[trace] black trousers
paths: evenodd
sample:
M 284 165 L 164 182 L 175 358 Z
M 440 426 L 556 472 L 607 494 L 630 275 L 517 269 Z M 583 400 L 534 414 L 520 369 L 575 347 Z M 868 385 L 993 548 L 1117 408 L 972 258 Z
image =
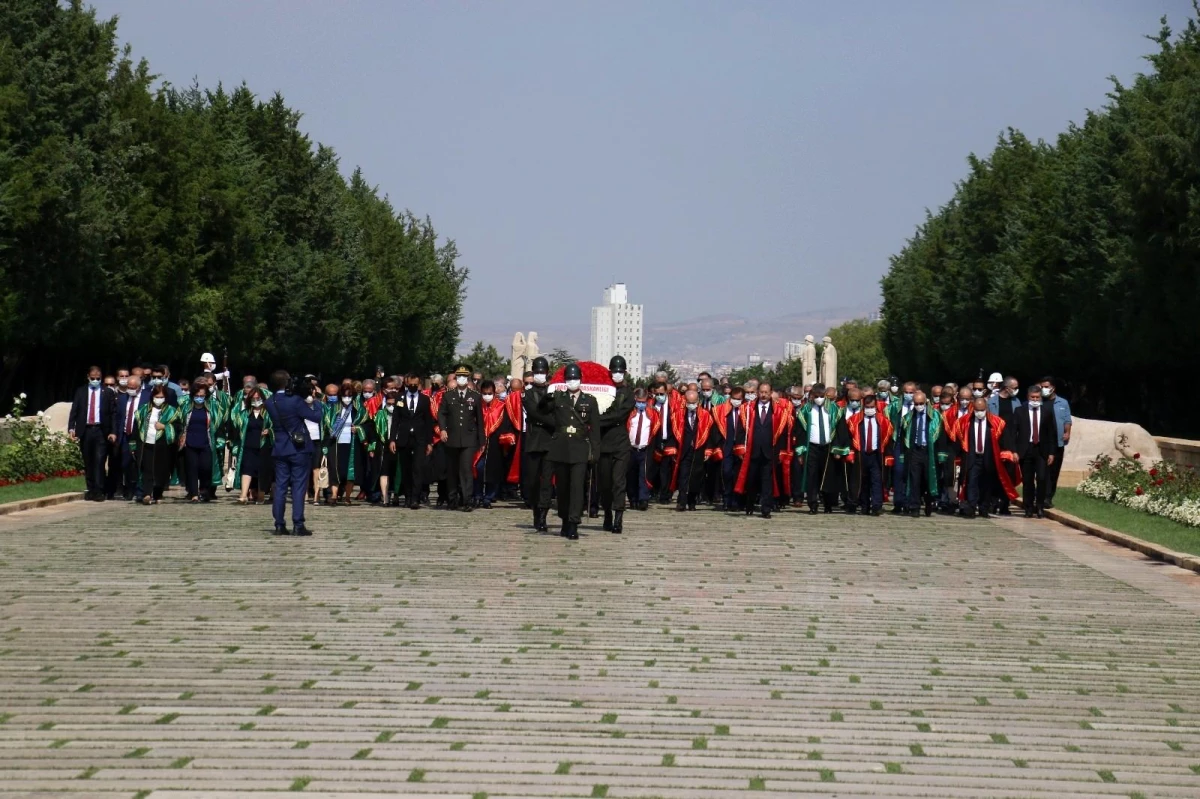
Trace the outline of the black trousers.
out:
M 864 512 L 881 510 L 883 502 L 883 478 L 884 468 L 882 452 L 871 453 L 859 453 L 858 460 L 860 471 L 860 486 L 859 495 L 857 499 L 860 509 Z
M 600 503 L 604 510 L 624 510 L 626 503 L 626 487 L 630 466 L 630 448 L 624 447 L 615 452 L 604 452 L 600 453 L 597 467 L 598 471 Z
M 552 462 L 557 495 L 558 515 L 564 521 L 576 524 L 581 522 L 587 487 L 586 481 L 587 463 L 566 463 Z
M 675 467 L 675 463 L 678 455 L 665 455 L 656 463 L 655 474 L 655 489 L 658 494 L 659 501 L 663 503 L 669 502 L 672 495 L 671 482 Z M 675 444 L 670 445 L 677 449 Z
M 1057 489 L 1059 475 L 1061 470 L 1065 452 L 1065 447 L 1057 447 L 1055 453 L 1055 462 L 1051 465 L 1047 466 L 1046 478 L 1047 486 L 1045 500 L 1052 501 Z
M 949 452 L 945 461 L 938 466 L 940 490 L 940 504 L 945 508 L 951 509 L 956 508 L 958 504 L 957 494 L 955 452 Z
M 588 509 L 590 513 L 598 515 L 601 505 L 599 482 L 598 463 L 596 464 L 589 464 L 587 469 L 585 489 L 588 505 Z
M 155 499 L 161 499 L 165 488 L 169 485 L 171 466 L 171 446 L 164 440 L 160 438 L 153 444 L 139 443 L 136 457 L 140 480 L 134 495 L 139 499 L 148 493 Z
M 78 436 L 84 467 L 86 488 L 89 493 L 102 493 L 106 490 L 105 464 L 108 453 L 108 444 L 101 425 L 88 425 Z
M 522 452 L 521 475 L 522 491 L 526 505 L 532 509 L 550 509 L 552 502 L 552 486 L 553 466 L 549 460 L 547 452 Z
M 473 494 L 474 477 L 472 472 L 474 455 L 476 451 L 473 447 L 446 447 L 448 488 L 447 496 L 450 502 L 468 502 Z
M 732 510 L 739 507 L 740 503 L 737 498 L 734 491 L 736 480 L 742 464 L 742 458 L 733 454 L 731 450 L 720 462 L 724 492 L 724 510 Z
M 692 490 L 698 483 L 702 485 L 702 476 L 694 474 L 699 469 L 703 469 L 704 465 L 701 454 L 690 448 L 680 450 L 677 480 L 678 497 L 677 501 L 678 507 L 685 507 L 695 503 L 696 493 Z
M 1040 510 L 1044 507 L 1048 491 L 1048 470 L 1054 468 L 1047 466 L 1046 459 L 1036 452 L 1031 452 L 1021 459 L 1020 465 L 1022 472 L 1024 506 L 1027 513 Z
M 836 504 L 837 498 L 836 493 L 825 493 L 821 491 L 825 470 L 833 467 L 829 463 L 829 445 L 809 444 L 805 458 L 805 470 L 807 503 L 811 509 L 817 508 L 820 500 L 826 507 L 831 508 Z
M 403 494 L 408 505 L 419 502 L 428 477 L 428 458 L 426 454 L 424 444 L 405 447 L 398 447 L 395 458 L 399 474 L 399 485 L 394 485 L 392 480 L 389 481 L 389 490 L 395 495 Z M 394 478 L 395 471 L 388 471 L 389 478 Z
M 628 499 L 630 503 L 647 502 L 651 499 L 651 490 L 648 482 L 649 476 L 647 472 L 648 463 L 651 459 L 650 449 L 632 450 L 628 451 L 629 465 L 627 472 L 626 483 Z
M 744 499 L 747 508 L 752 508 L 754 504 L 754 493 L 757 488 L 758 494 L 758 504 L 764 510 L 772 509 L 774 493 L 773 483 L 775 460 L 772 456 L 752 455 L 748 469 L 747 478 L 744 488 Z
M 995 493 L 995 487 L 998 482 L 997 474 L 994 465 L 987 456 L 975 458 L 971 466 L 966 469 L 966 495 L 968 508 L 972 511 L 989 511 Z
M 198 497 L 203 493 L 206 497 L 211 486 L 212 450 L 207 447 L 201 448 L 187 446 L 184 450 L 185 465 L 186 493 L 189 498 Z
M 932 487 L 929 483 L 929 459 L 932 455 L 927 448 L 920 448 L 912 447 L 906 453 L 907 502 L 906 507 L 910 512 L 919 510 L 924 507 L 926 503 L 932 502 Z

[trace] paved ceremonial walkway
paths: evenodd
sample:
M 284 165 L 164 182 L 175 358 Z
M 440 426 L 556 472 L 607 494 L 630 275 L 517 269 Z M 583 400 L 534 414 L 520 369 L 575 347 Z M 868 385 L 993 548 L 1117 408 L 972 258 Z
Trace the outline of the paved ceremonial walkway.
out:
M 525 511 L 411 512 L 360 507 L 312 513 L 313 539 L 273 538 L 267 508 L 241 508 L 225 500 L 209 506 L 80 504 L 0 518 L 0 796 L 241 797 L 290 790 L 316 796 L 435 796 L 726 797 L 742 795 L 876 797 L 1200 797 L 1200 578 L 1047 522 L 930 520 L 779 514 L 771 522 L 703 511 L 631 513 L 624 536 L 605 534 L 593 523 L 577 544 L 529 532 Z

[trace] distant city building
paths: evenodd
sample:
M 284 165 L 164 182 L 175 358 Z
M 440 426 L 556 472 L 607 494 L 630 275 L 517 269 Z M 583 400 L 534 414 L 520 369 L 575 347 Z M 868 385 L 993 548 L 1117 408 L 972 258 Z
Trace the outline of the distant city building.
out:
M 591 360 L 606 366 L 614 355 L 621 355 L 626 359 L 628 373 L 641 376 L 643 368 L 643 305 L 629 304 L 627 288 L 624 283 L 615 283 L 604 290 L 603 305 L 592 307 L 591 326 Z
M 803 345 L 803 341 L 797 342 L 789 342 L 784 343 L 784 348 L 783 361 L 785 362 L 800 357 Z
M 759 365 L 763 362 L 762 356 L 758 353 L 752 353 L 747 356 L 747 362 L 748 366 L 754 366 Z

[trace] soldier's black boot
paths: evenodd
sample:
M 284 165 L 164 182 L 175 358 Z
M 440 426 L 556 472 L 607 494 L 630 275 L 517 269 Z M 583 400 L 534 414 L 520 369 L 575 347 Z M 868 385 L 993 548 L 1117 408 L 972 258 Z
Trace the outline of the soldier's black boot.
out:
M 623 532 L 623 510 L 616 510 L 614 516 L 611 531 L 615 534 L 619 534 Z
M 566 523 L 565 525 L 566 529 L 565 536 L 568 540 L 578 540 L 579 536 L 577 523 Z
M 604 515 L 603 530 L 608 531 L 613 531 L 614 527 L 614 521 L 613 512 L 610 510 L 605 510 Z
M 536 529 L 540 532 L 548 532 L 548 517 L 549 509 L 543 508 L 539 510 L 540 515 L 538 524 Z
M 541 526 L 541 512 L 539 508 L 533 506 L 532 510 L 533 518 L 533 527 L 535 531 L 539 531 Z

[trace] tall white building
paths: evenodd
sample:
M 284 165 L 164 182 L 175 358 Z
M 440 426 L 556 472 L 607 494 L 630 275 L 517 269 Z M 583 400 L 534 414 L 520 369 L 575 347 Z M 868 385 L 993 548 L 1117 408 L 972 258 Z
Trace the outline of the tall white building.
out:
M 804 342 L 789 342 L 784 343 L 784 352 L 783 359 L 785 362 L 800 357 Z
M 628 372 L 632 375 L 642 375 L 643 331 L 643 305 L 629 304 L 627 289 L 625 283 L 616 283 L 604 290 L 603 305 L 592 307 L 591 328 L 591 360 L 606 366 L 613 355 L 621 355 L 626 359 Z

